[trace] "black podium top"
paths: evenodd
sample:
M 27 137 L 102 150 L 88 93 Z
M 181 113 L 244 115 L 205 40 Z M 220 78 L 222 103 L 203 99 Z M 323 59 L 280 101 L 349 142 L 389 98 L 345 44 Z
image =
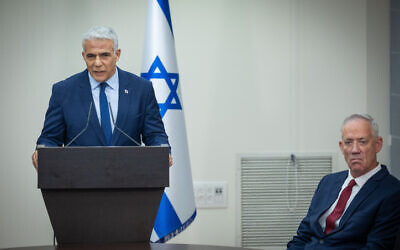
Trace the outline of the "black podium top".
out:
M 169 186 L 169 171 L 168 162 L 169 148 L 164 146 L 144 147 L 116 147 L 48 147 L 38 148 L 38 188 L 45 189 L 70 189 L 125 188 L 142 188 L 165 187 Z

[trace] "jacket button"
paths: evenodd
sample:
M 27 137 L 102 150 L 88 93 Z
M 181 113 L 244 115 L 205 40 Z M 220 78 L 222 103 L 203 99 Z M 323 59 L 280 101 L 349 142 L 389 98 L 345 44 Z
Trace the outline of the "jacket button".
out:
M 320 239 L 319 242 L 320 244 L 324 244 L 324 240 L 322 239 Z

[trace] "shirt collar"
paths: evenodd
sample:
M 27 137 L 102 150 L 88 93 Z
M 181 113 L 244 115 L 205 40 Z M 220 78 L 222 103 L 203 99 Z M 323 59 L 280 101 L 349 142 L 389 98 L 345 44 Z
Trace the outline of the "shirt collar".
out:
M 347 179 L 346 179 L 344 184 L 347 186 L 347 184 L 352 180 L 350 179 L 355 179 L 355 181 L 360 188 L 374 175 L 382 169 L 380 162 L 376 167 L 371 170 L 363 175 L 356 178 L 355 178 L 351 175 L 350 170 L 348 170 L 349 172 Z
M 116 70 L 112 77 L 107 80 L 106 81 L 109 87 L 113 88 L 111 89 L 116 89 L 116 88 L 118 85 L 119 81 L 118 72 L 118 68 L 116 68 Z M 90 72 L 88 72 L 89 80 L 91 87 L 92 90 L 96 89 L 100 84 L 101 82 L 96 81 L 91 75 Z

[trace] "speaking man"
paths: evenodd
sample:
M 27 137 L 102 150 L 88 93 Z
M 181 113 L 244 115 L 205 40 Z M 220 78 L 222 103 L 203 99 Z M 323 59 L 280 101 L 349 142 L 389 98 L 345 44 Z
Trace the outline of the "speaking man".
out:
M 150 146 L 163 145 L 170 145 L 159 113 L 159 109 L 151 82 L 130 73 L 122 70 L 116 66 L 121 54 L 116 33 L 113 29 L 101 26 L 94 26 L 84 36 L 82 42 L 83 51 L 82 56 L 86 64 L 87 69 L 53 85 L 52 92 L 42 131 L 37 141 L 37 145 L 52 146 L 135 146 L 143 143 Z M 37 150 L 32 155 L 33 166 L 37 169 L 38 165 L 37 156 Z M 170 155 L 169 164 L 172 165 L 172 159 Z
M 296 235 L 287 245 L 287 249 L 375 249 L 392 249 L 395 242 L 396 233 L 400 225 L 400 181 L 390 174 L 385 166 L 377 162 L 377 154 L 382 148 L 383 140 L 379 135 L 377 123 L 369 115 L 353 114 L 344 120 L 342 128 L 342 138 L 339 145 L 348 166 L 349 170 L 327 175 L 320 182 L 316 190 L 307 214 L 300 224 Z

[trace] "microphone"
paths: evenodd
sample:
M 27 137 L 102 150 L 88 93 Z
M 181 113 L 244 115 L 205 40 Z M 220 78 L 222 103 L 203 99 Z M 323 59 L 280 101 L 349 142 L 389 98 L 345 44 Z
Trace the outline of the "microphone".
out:
M 141 144 L 140 144 L 126 133 L 116 125 L 113 114 L 111 107 L 110 102 L 108 102 L 108 105 L 112 120 L 112 122 L 114 126 L 117 130 L 128 138 L 138 146 L 141 146 Z
M 90 105 L 89 109 L 88 114 L 86 125 L 73 139 L 67 144 L 66 143 L 65 147 L 71 146 L 69 145 L 76 140 L 79 136 L 87 130 L 89 123 L 91 113 L 93 102 L 91 102 Z

